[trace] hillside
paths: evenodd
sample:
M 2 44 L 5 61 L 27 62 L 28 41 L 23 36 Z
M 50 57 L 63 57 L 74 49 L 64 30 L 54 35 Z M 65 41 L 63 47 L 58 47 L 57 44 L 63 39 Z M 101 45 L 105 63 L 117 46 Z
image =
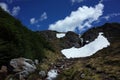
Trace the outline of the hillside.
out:
M 59 51 L 60 51 L 63 49 L 69 48 L 73 47 L 73 46 L 77 48 L 81 47 L 82 47 L 85 45 L 90 43 L 95 40 L 100 32 L 104 33 L 103 34 L 103 36 L 105 36 L 110 43 L 110 46 L 99 51 L 93 55 L 89 57 L 84 58 L 70 59 L 66 61 L 67 60 L 64 60 L 58 61 L 56 66 L 60 66 L 61 65 L 66 66 L 58 76 L 56 80 L 119 80 L 120 78 L 120 64 L 119 66 L 120 58 L 120 24 L 118 23 L 107 23 L 103 25 L 98 27 L 93 28 L 89 30 L 83 34 L 82 33 L 81 37 L 83 40 L 82 42 L 81 40 L 77 34 L 73 32 L 68 32 L 64 34 L 66 35 L 60 38 L 57 38 L 56 34 L 61 34 L 61 33 L 54 31 L 43 31 L 38 33 L 42 34 L 52 45 L 52 47 L 57 48 L 54 50 Z M 75 44 L 79 44 L 79 46 L 77 47 L 76 46 Z M 85 52 L 81 53 L 84 54 L 84 53 Z M 71 35 L 68 35 L 69 34 Z M 58 68 L 59 70 L 59 67 Z
M 44 38 L 32 31 L 28 29 L 23 25 L 22 24 L 20 21 L 11 16 L 6 12 L 4 11 L 0 8 L 0 66 L 2 65 L 6 65 L 10 60 L 11 59 L 19 57 L 24 57 L 32 59 L 37 59 L 42 60 L 42 58 L 44 58 L 45 49 L 48 50 L 50 50 L 50 48 L 49 44 Z
M 87 31 L 87 32 L 82 35 L 82 37 L 84 40 L 84 42 L 89 41 L 89 43 L 85 43 L 85 44 L 89 44 L 92 41 L 97 37 L 99 32 L 103 32 L 104 33 L 103 35 L 107 38 L 110 43 L 110 46 L 99 51 L 92 56 L 76 60 L 73 65 L 69 67 L 70 68 L 66 70 L 58 76 L 57 80 L 119 80 L 120 78 L 120 64 L 119 66 L 120 62 L 120 24 L 116 23 L 106 23 L 106 24 L 100 27 L 91 29 Z
M 61 33 L 56 31 L 46 30 L 47 31 L 43 31 L 37 32 L 37 33 L 44 37 L 47 41 L 51 43 L 52 47 L 56 50 L 59 51 L 66 48 L 70 48 L 74 46 L 77 47 L 81 47 L 81 41 L 78 34 L 74 33 L 75 32 L 70 31 L 66 33 Z M 66 35 L 60 38 L 56 38 L 58 37 L 56 36 L 61 34 L 65 34 Z
M 37 70 L 35 71 L 39 71 L 43 70 L 47 71 L 50 66 L 50 64 L 54 62 L 58 59 L 61 58 L 61 54 L 56 54 L 55 50 L 54 49 L 46 39 L 41 35 L 28 29 L 17 19 L 12 16 L 0 8 L 0 70 L 0 80 L 4 80 L 5 79 L 9 80 L 9 77 L 14 76 L 15 76 L 15 79 L 19 80 L 18 76 L 16 79 L 16 74 L 20 72 L 16 72 L 13 70 L 13 66 L 10 65 L 10 62 L 12 59 L 23 58 L 29 59 L 34 61 L 35 60 L 39 60 L 37 61 L 41 64 L 37 65 L 36 64 L 36 68 L 38 66 Z M 55 56 L 54 58 L 50 58 L 53 56 Z M 35 74 L 34 72 L 33 75 Z

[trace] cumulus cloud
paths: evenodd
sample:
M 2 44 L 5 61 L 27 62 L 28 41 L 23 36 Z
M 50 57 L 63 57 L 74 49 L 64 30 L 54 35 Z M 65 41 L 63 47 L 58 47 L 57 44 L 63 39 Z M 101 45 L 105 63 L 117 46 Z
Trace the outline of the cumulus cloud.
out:
M 47 13 L 45 12 L 42 13 L 44 14 L 41 14 L 40 18 L 36 19 L 37 18 L 31 18 L 30 20 L 30 24 L 36 24 L 42 21 L 47 19 Z
M 20 7 L 18 6 L 14 7 L 13 7 L 11 15 L 12 14 L 13 16 L 17 16 L 20 10 Z
M 71 0 L 72 4 L 77 3 L 83 2 L 83 0 Z
M 10 11 L 8 5 L 6 3 L 2 2 L 1 1 L 0 6 L 4 11 L 5 11 L 14 16 L 17 16 L 20 10 L 20 7 L 19 6 L 13 7 L 12 11 Z
M 2 2 L 1 1 L 0 6 L 4 11 L 5 11 L 9 13 L 8 5 L 6 3 Z
M 65 18 L 61 20 L 59 20 L 53 24 L 50 24 L 49 26 L 49 30 L 55 30 L 60 32 L 75 31 L 77 29 L 81 32 L 84 27 L 91 27 L 92 23 L 98 20 L 100 16 L 104 15 L 103 14 L 103 10 L 104 6 L 102 3 L 97 4 L 95 7 L 86 7 L 88 6 L 79 7 L 78 10 L 74 11 L 71 12 L 70 16 L 68 16 Z
M 34 24 L 38 22 L 39 21 L 34 18 L 31 18 L 30 21 L 31 24 Z
M 41 21 L 42 21 L 46 19 L 47 19 L 47 13 L 45 12 L 41 15 L 40 20 Z

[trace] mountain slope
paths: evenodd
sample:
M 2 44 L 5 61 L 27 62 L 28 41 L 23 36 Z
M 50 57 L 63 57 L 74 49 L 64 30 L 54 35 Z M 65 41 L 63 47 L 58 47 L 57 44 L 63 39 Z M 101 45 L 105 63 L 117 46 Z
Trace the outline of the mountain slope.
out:
M 81 47 L 81 41 L 78 34 L 75 33 L 70 31 L 66 33 L 61 33 L 64 34 L 66 35 L 60 38 L 57 38 L 57 34 L 60 35 L 58 34 L 62 34 L 60 33 L 55 31 L 47 30 L 46 31 L 42 31 L 38 32 L 37 33 L 41 35 L 49 42 L 50 42 L 55 51 L 59 51 L 60 53 L 60 50 L 67 48 L 70 48 L 74 46 L 77 47 Z
M 82 35 L 83 40 L 85 44 L 89 44 L 85 42 L 87 41 L 91 42 L 92 41 L 98 36 L 99 32 L 103 32 L 104 33 L 103 35 L 107 38 L 110 43 L 110 46 L 99 51 L 92 56 L 80 59 L 77 59 L 72 66 L 71 66 L 67 69 L 62 72 L 58 77 L 57 80 L 120 80 L 120 75 L 119 77 L 120 73 L 120 24 L 118 23 L 108 23 L 100 27 L 91 29 L 87 31 L 87 32 Z
M 50 48 L 49 43 L 45 41 L 45 39 L 36 33 L 31 31 L 24 26 L 23 26 L 21 22 L 10 15 L 7 12 L 3 11 L 0 7 L 0 66 L 9 63 L 10 59 L 19 57 L 23 57 L 33 59 L 37 59 L 42 60 L 40 59 L 44 58 L 44 54 L 46 50 L 50 50 Z

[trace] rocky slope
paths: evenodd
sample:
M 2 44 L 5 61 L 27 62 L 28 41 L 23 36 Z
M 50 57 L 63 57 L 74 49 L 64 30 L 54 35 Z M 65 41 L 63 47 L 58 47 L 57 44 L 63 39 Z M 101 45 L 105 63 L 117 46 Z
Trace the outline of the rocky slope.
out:
M 66 35 L 64 37 L 58 38 L 57 39 L 57 34 L 62 34 L 60 33 L 55 31 L 45 30 L 47 31 L 44 31 L 36 32 L 41 35 L 49 42 L 50 42 L 54 49 L 55 48 L 56 48 L 55 51 L 56 49 L 60 51 L 62 49 L 70 48 L 74 46 L 77 47 L 81 47 L 81 41 L 79 35 L 75 33 L 70 31 L 66 33 L 63 33 Z
M 57 38 L 56 35 L 59 32 L 53 31 L 48 31 L 38 32 L 41 34 L 48 40 L 57 51 L 59 51 L 63 49 L 70 48 L 74 46 L 75 46 L 75 48 L 77 43 L 79 45 L 77 47 L 81 47 L 87 44 L 88 44 L 97 38 L 98 34 L 101 32 L 103 33 L 103 37 L 104 35 L 110 43 L 110 46 L 99 51 L 95 54 L 92 56 L 84 58 L 77 59 L 73 59 L 65 60 L 64 59 L 60 60 L 54 65 L 53 64 L 53 68 L 56 67 L 57 67 L 57 69 L 61 71 L 56 80 L 119 80 L 120 78 L 120 64 L 119 66 L 120 58 L 120 24 L 118 23 L 107 23 L 103 25 L 95 28 L 93 28 L 89 30 L 83 34 L 81 36 L 81 40 L 80 38 L 80 36 L 75 33 L 71 32 L 67 32 L 65 36 L 61 38 Z M 82 41 L 81 41 L 82 38 L 84 40 Z M 64 68 L 60 68 L 64 66 Z
M 91 42 L 92 41 L 97 37 L 99 32 L 103 32 L 105 37 L 107 37 L 108 41 L 112 43 L 112 42 L 116 42 L 117 40 L 117 43 L 120 39 L 119 35 L 120 37 L 120 26 L 119 28 L 120 24 L 118 23 L 107 23 L 99 27 L 93 28 L 89 30 L 82 35 L 82 37 L 84 40 L 84 42 L 87 41 Z
M 94 40 L 97 36 L 99 32 L 103 32 L 105 37 L 109 40 L 110 44 L 110 46 L 99 51 L 95 54 L 92 56 L 86 58 L 80 59 L 79 59 L 71 66 L 67 69 L 62 72 L 64 73 L 62 73 L 58 76 L 57 80 L 120 80 L 120 64 L 119 66 L 120 62 L 120 24 L 116 23 L 106 23 L 106 24 L 100 27 L 91 29 L 87 31 L 87 32 L 82 35 L 82 36 L 84 40 L 82 40 L 86 43 L 84 44 L 88 44 L 85 42 L 88 40 L 90 42 Z
M 20 21 L 16 19 L 12 16 L 0 8 L 0 70 L 1 68 L 0 73 L 0 80 L 3 80 L 8 77 L 7 76 L 11 75 L 15 75 L 16 74 L 13 70 L 13 68 L 14 67 L 10 66 L 10 60 L 16 58 L 22 57 L 27 58 L 33 60 L 38 59 L 41 63 L 45 57 L 49 55 L 49 57 L 53 55 L 56 55 L 56 57 L 54 58 L 58 57 L 57 56 L 53 50 L 50 46 L 49 44 L 50 43 L 46 41 L 42 36 L 37 34 L 37 33 L 30 30 L 25 27 Z M 52 62 L 56 59 L 52 59 L 53 60 L 49 60 Z

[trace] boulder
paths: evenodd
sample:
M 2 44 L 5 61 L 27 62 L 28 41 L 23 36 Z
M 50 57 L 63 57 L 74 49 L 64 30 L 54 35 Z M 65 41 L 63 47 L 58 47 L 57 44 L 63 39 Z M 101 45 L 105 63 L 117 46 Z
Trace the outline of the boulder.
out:
M 7 68 L 6 66 L 2 66 L 0 72 L 0 80 L 4 80 L 7 76 L 7 71 L 8 73 Z
M 22 79 L 26 77 L 31 73 L 35 71 L 36 67 L 33 61 L 29 59 L 23 58 L 15 58 L 17 59 L 13 59 L 10 61 L 10 65 L 14 68 L 14 72 L 16 72 L 19 76 L 20 80 L 21 80 L 22 77 Z
M 39 74 L 42 78 L 46 77 L 46 72 L 44 71 L 40 71 Z

